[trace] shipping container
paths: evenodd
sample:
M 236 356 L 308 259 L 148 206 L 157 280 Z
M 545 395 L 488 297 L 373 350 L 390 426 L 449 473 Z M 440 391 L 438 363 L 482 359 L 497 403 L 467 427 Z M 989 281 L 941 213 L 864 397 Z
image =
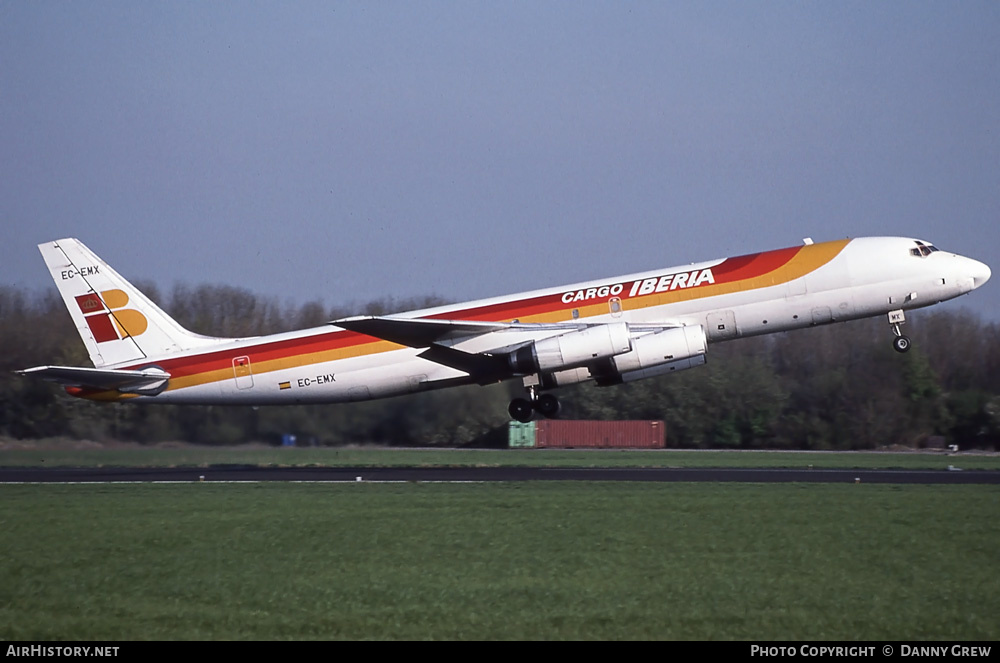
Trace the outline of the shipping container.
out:
M 509 448 L 533 448 L 535 445 L 535 422 L 532 421 L 524 423 L 516 421 L 509 421 L 508 444 Z
M 642 420 L 638 421 L 547 420 L 534 421 L 535 427 L 534 447 L 539 448 L 625 448 L 648 449 L 665 447 L 665 426 L 663 421 Z

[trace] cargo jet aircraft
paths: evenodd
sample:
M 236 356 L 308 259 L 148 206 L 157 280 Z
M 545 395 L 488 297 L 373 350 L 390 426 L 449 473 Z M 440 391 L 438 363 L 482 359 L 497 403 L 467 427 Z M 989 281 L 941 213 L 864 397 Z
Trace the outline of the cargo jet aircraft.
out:
M 534 413 L 553 418 L 560 409 L 552 388 L 591 380 L 602 387 L 704 365 L 709 343 L 886 314 L 896 351 L 906 352 L 911 341 L 899 331 L 906 311 L 954 298 L 982 286 L 992 276 L 988 266 L 915 239 L 884 237 L 814 243 L 807 238 L 801 246 L 387 316 L 349 317 L 312 329 L 251 338 L 215 338 L 192 333 L 181 326 L 76 239 L 61 239 L 38 246 L 95 367 L 33 367 L 19 372 L 63 384 L 70 395 L 101 401 L 203 404 L 290 404 L 359 401 L 463 384 L 484 384 L 522 378 L 528 397 L 513 399 L 508 410 L 513 419 L 528 421 Z

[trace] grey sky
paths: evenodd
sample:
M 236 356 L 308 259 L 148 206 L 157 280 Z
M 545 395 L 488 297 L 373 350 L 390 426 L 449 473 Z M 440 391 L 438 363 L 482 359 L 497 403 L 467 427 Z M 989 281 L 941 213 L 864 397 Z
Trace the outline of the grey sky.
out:
M 806 235 L 821 240 L 864 235 L 906 235 L 1000 266 L 1000 2 L 515 2 L 245 3 L 199 2 L 0 2 L 0 284 L 51 289 L 36 243 L 76 235 L 131 280 L 153 280 L 166 290 L 176 282 L 230 284 L 299 303 L 320 298 L 326 305 L 426 294 L 468 299 L 798 244 Z M 993 320 L 1000 319 L 1000 283 L 994 282 L 959 303 Z

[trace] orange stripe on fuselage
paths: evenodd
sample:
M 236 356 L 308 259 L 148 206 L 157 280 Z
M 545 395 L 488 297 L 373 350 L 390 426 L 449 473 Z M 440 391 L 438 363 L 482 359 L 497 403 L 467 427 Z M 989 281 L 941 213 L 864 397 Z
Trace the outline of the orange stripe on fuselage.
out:
M 341 359 L 373 355 L 404 347 L 347 330 L 332 330 L 325 333 L 258 344 L 186 357 L 168 358 L 155 363 L 171 374 L 169 391 L 233 378 L 232 359 L 237 356 L 249 356 L 254 375 Z M 714 283 L 644 295 L 628 296 L 633 281 L 608 281 L 625 285 L 620 298 L 625 311 L 780 285 L 802 277 L 829 263 L 844 249 L 850 240 L 842 240 L 728 258 L 711 267 Z M 572 320 L 571 311 L 576 308 L 582 318 L 608 313 L 608 303 L 604 299 L 583 304 L 563 303 L 562 291 L 553 294 L 435 314 L 429 319 L 507 322 L 516 319 L 522 322 L 563 322 Z M 84 390 L 76 395 L 97 400 L 121 400 L 135 396 L 111 391 Z M 685 273 L 684 268 L 663 275 Z M 139 368 L 147 364 L 137 364 L 129 368 Z

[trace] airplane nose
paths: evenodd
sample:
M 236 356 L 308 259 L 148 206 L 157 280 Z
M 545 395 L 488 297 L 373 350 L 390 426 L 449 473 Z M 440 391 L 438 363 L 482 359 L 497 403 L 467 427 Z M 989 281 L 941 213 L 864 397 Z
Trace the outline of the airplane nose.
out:
M 978 288 L 987 282 L 991 276 L 991 271 L 988 265 L 978 261 L 970 260 L 972 269 L 971 273 L 974 283 L 974 288 Z

